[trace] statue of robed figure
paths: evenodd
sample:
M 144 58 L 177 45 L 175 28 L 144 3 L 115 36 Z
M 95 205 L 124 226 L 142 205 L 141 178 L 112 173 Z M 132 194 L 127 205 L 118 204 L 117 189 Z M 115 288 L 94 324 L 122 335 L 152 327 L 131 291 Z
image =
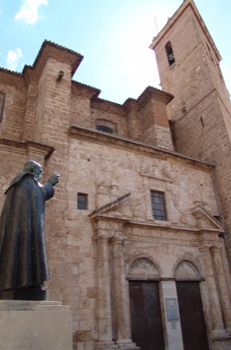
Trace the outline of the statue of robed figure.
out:
M 40 184 L 42 168 L 40 164 L 34 161 L 28 161 L 25 165 L 22 173 L 16 176 L 6 191 L 6 197 L 0 219 L 0 298 L 9 299 L 46 300 L 43 282 L 50 279 L 47 261 L 45 245 L 44 225 L 45 202 L 54 196 L 54 185 L 59 182 L 59 176 L 57 173 L 51 176 L 49 180 L 44 185 Z

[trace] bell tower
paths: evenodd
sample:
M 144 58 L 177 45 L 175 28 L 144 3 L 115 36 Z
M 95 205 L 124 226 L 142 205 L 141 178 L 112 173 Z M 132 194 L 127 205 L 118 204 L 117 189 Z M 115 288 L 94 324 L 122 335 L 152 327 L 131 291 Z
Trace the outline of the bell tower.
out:
M 153 41 L 149 47 L 155 51 L 162 86 L 163 90 L 175 96 L 167 106 L 168 114 L 172 128 L 175 150 L 182 153 L 216 164 L 216 174 L 214 178 L 220 210 L 221 219 L 225 227 L 229 250 L 231 254 L 231 105 L 229 95 L 225 85 L 219 65 L 221 57 L 195 5 L 193 0 L 185 0 Z

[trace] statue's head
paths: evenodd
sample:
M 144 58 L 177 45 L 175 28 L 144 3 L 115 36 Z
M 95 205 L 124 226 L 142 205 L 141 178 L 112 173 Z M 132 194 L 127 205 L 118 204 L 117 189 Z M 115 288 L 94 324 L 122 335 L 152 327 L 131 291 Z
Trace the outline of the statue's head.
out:
M 29 160 L 29 161 L 25 163 L 24 167 L 23 172 L 27 172 L 33 174 L 35 179 L 37 179 L 39 181 L 41 179 L 42 167 L 40 164 L 32 160 Z

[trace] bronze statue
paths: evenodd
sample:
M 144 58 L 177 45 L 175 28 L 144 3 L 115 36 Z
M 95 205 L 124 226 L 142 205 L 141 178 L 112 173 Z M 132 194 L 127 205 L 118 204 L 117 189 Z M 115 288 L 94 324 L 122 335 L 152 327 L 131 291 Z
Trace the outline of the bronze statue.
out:
M 45 299 L 42 286 L 43 282 L 50 279 L 46 256 L 44 230 L 44 223 L 45 201 L 53 197 L 54 193 L 53 186 L 59 182 L 59 176 L 57 173 L 51 176 L 49 180 L 43 186 L 39 182 L 41 176 L 42 168 L 40 164 L 33 161 L 28 161 L 25 165 L 22 173 L 16 176 L 5 193 L 6 197 L 2 212 L 0 219 L 0 289 L 1 293 L 0 298 L 7 298 L 11 295 L 10 299 L 27 299 L 38 300 Z

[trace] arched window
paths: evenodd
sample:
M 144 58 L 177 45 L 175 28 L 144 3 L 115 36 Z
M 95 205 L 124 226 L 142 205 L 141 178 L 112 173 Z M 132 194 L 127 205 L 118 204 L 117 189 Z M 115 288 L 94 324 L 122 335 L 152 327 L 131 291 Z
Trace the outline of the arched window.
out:
M 100 131 L 112 134 L 117 134 L 117 125 L 114 123 L 110 121 L 103 119 L 99 119 L 97 120 L 96 121 L 96 128 L 99 132 Z
M 175 59 L 171 43 L 172 42 L 168 41 L 165 46 L 165 48 L 167 56 L 168 61 L 170 66 L 175 62 Z
M 6 95 L 2 92 L 0 92 L 0 122 L 2 122 L 3 114 L 4 110 L 5 98 Z

